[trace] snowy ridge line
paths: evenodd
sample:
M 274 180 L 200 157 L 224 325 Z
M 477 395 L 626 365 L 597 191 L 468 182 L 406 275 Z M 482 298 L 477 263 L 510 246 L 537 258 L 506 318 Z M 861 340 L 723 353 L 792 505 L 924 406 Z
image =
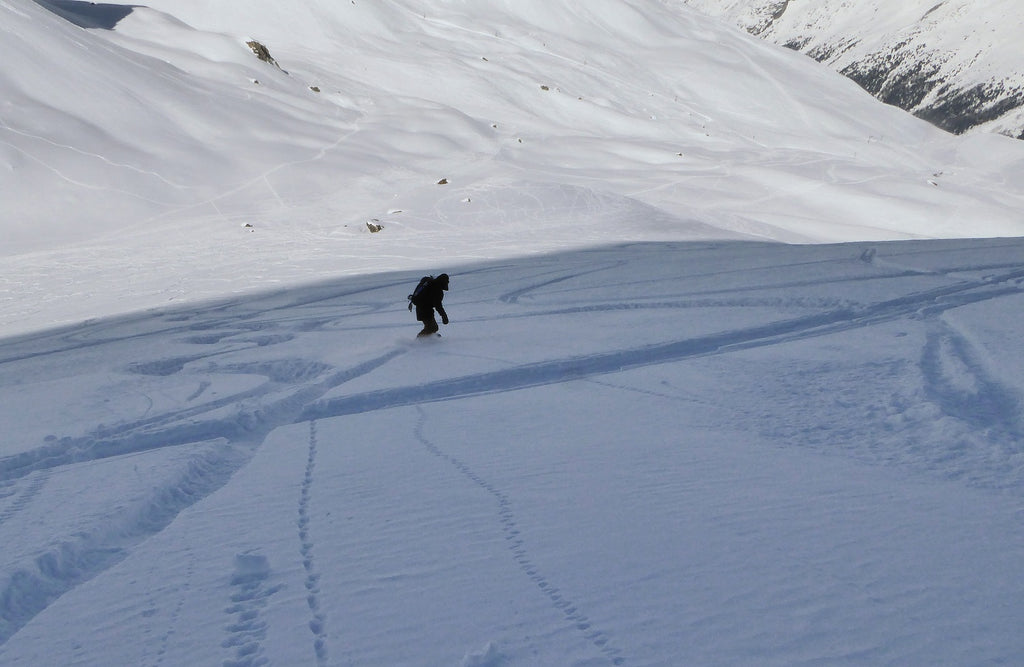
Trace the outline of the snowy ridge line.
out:
M 232 446 L 216 445 L 193 458 L 176 482 L 156 489 L 137 510 L 122 520 L 112 520 L 90 532 L 63 539 L 39 555 L 30 563 L 12 572 L 0 586 L 0 645 L 4 644 L 21 628 L 62 595 L 126 558 L 134 545 L 161 531 L 184 509 L 223 485 L 248 457 Z
M 280 425 L 293 422 L 294 416 L 310 402 L 339 385 L 370 372 L 407 351 L 398 347 L 354 367 L 333 373 L 325 380 L 285 394 L 274 402 L 252 407 L 242 406 L 244 399 L 273 396 L 273 387 L 285 384 L 273 381 L 254 390 L 235 395 L 228 399 L 218 399 L 208 404 L 133 422 L 116 427 L 99 429 L 88 436 L 62 439 L 0 460 L 0 480 L 10 480 L 26 476 L 37 470 L 45 470 L 75 463 L 81 463 L 168 447 L 178 446 L 219 439 L 233 443 L 255 445 L 261 442 L 270 431 Z M 238 411 L 230 415 L 181 424 L 186 419 L 232 404 L 240 405 Z
M 426 411 L 417 404 L 418 417 L 414 432 L 416 438 L 430 453 L 455 467 L 464 476 L 491 495 L 497 500 L 502 530 L 516 564 L 544 594 L 558 611 L 562 613 L 567 621 L 616 665 L 626 664 L 626 659 L 621 655 L 622 651 L 612 644 L 607 633 L 594 627 L 586 615 L 580 612 L 577 605 L 563 595 L 558 587 L 553 586 L 532 562 L 525 546 L 509 496 L 473 471 L 469 466 L 457 458 L 445 452 L 424 435 L 424 429 L 427 417 Z
M 319 584 L 320 574 L 316 571 L 313 554 L 314 545 L 309 534 L 310 512 L 309 514 L 310 499 L 314 479 L 313 475 L 316 464 L 317 444 L 317 425 L 315 420 L 309 422 L 309 442 L 307 462 L 301 488 L 297 523 L 303 567 L 306 573 L 304 585 L 307 591 L 307 603 L 311 613 L 309 628 L 314 638 L 313 647 L 318 667 L 322 667 L 328 664 L 326 617 L 321 609 Z
M 983 284 L 964 281 L 859 308 L 843 308 L 760 326 L 636 348 L 533 363 L 516 367 L 418 385 L 373 391 L 321 401 L 307 406 L 296 422 L 358 414 L 383 409 L 504 392 L 556 383 L 691 358 L 777 344 L 830 334 L 849 329 L 869 326 L 918 313 L 924 316 L 932 316 L 959 306 L 1024 292 L 1021 286 L 999 284 L 1024 277 L 1024 269 L 991 279 Z

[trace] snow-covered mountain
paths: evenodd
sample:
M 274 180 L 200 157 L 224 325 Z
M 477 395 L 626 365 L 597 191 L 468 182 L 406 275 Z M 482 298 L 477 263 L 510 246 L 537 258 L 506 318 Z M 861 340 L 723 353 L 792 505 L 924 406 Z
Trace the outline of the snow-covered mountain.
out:
M 0 0 L 0 666 L 458 665 L 468 667 L 652 665 L 1011 664 L 1024 652 L 1024 534 L 1019 530 L 1024 484 L 1024 240 L 1024 143 L 994 134 L 951 135 L 873 98 L 851 81 L 811 60 L 669 0 L 306 0 L 156 0 L 144 7 L 61 0 Z M 423 274 L 450 273 L 445 336 L 421 341 L 405 297 Z
M 804 58 L 675 3 L 625 2 L 554 3 L 538 1 L 337 3 L 218 2 L 163 0 L 123 8 L 66 0 L 5 0 L 0 5 L 0 88 L 0 172 L 3 275 L 33 276 L 6 294 L 9 326 L 26 327 L 96 314 L 94 295 L 119 294 L 125 307 L 145 307 L 171 299 L 217 297 L 225 287 L 251 291 L 271 281 L 304 280 L 394 266 L 396 258 L 440 252 L 456 234 L 465 258 L 480 258 L 610 241 L 732 237 L 809 241 L 1016 235 L 1020 234 L 1024 160 L 1014 143 L 994 136 L 954 138 L 872 98 L 851 82 Z M 66 287 L 48 281 L 52 265 L 66 266 Z M 263 45 L 277 64 L 257 60 L 249 41 Z M 178 275 L 168 282 L 153 265 L 174 267 Z
M 949 131 L 959 133 L 974 129 L 997 132 L 1024 139 L 1024 52 L 1019 41 L 1024 31 L 1024 5 L 1014 0 L 903 0 L 894 3 L 883 0 L 822 0 L 814 2 L 791 2 L 787 0 L 680 0 L 711 15 L 731 20 L 754 34 L 809 55 L 850 77 L 883 101 L 905 109 Z

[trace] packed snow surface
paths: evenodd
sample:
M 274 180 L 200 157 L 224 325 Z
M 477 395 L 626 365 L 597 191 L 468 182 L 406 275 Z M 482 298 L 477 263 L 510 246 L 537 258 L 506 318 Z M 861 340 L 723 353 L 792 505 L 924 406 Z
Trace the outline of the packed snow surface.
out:
M 952 137 L 874 100 L 836 73 L 672 3 L 526 0 L 307 3 L 156 1 L 145 7 L 0 0 L 0 428 L 0 665 L 580 665 L 1013 664 L 1024 652 L 1024 417 L 1024 185 L 1024 143 L 996 136 Z M 451 274 L 444 337 L 422 340 L 405 298 L 423 274 Z M 263 43 L 278 64 L 257 61 L 248 41 Z

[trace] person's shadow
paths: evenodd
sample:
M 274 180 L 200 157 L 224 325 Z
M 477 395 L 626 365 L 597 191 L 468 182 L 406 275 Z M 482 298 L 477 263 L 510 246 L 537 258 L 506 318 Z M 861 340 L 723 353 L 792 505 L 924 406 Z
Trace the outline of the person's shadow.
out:
M 59 16 L 83 28 L 104 29 L 112 30 L 123 19 L 131 13 L 136 5 L 122 5 L 90 2 L 78 0 L 34 0 L 37 4 Z

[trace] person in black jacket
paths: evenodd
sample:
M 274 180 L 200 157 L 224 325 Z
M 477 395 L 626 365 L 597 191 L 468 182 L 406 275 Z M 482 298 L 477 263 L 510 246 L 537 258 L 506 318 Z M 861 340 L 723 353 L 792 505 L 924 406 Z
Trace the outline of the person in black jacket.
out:
M 437 333 L 439 328 L 434 316 L 434 309 L 441 315 L 443 324 L 447 325 L 449 320 L 442 304 L 444 294 L 449 288 L 449 275 L 441 274 L 422 288 L 412 301 L 416 309 L 416 317 L 424 326 L 417 336 L 422 337 L 430 336 Z

